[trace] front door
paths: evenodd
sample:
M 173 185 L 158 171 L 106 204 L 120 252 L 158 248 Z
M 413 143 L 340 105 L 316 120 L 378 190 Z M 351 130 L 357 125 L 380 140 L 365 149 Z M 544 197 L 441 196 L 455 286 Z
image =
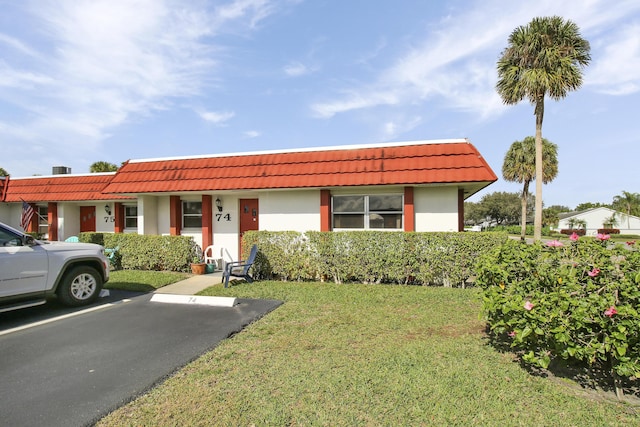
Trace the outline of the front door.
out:
M 246 231 L 259 230 L 258 199 L 240 199 L 240 222 L 239 245 L 239 259 L 242 259 L 242 236 Z
M 96 232 L 96 219 L 95 206 L 80 206 L 80 232 Z

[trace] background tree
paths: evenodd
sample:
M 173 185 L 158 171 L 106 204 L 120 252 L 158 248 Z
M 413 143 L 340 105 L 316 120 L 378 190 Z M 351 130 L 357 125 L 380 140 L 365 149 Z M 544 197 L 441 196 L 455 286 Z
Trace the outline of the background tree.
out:
M 543 208 L 542 223 L 543 227 L 548 226 L 552 226 L 556 227 L 559 222 L 559 214 L 562 213 L 571 211 L 571 209 L 566 206 L 558 205 L 553 205 L 549 207 L 544 209 Z
M 613 198 L 612 208 L 626 213 L 627 217 L 627 228 L 630 228 L 630 215 L 640 216 L 640 194 L 622 191 L 622 195 L 618 195 Z
M 603 203 L 597 202 L 585 202 L 576 206 L 575 211 L 578 212 L 584 211 L 595 208 L 600 207 L 608 207 L 609 205 Z
M 527 136 L 521 141 L 517 141 L 513 142 L 505 156 L 502 168 L 503 177 L 506 181 L 523 183 L 523 189 L 521 195 L 521 239 L 524 240 L 526 235 L 527 209 L 527 201 L 529 196 L 529 188 L 530 182 L 536 178 L 535 155 L 535 138 L 531 136 Z M 543 149 L 543 165 L 542 182 L 546 184 L 556 178 L 558 172 L 557 145 L 544 138 L 542 139 Z
M 504 225 L 517 224 L 519 218 L 521 205 L 520 200 L 520 195 L 517 193 L 499 192 L 496 192 L 485 195 L 480 202 L 480 206 L 483 217 L 493 221 L 500 225 Z
M 475 225 L 484 222 L 486 219 L 485 214 L 480 203 L 468 202 L 464 202 L 464 216 L 465 224 L 471 225 Z
M 0 176 L 8 176 L 9 174 L 6 170 L 0 167 Z
M 536 120 L 535 144 L 536 148 L 535 164 L 537 177 L 543 177 L 542 125 L 544 114 L 544 98 L 548 95 L 551 99 L 559 100 L 565 97 L 569 91 L 578 89 L 582 83 L 582 70 L 590 61 L 590 46 L 587 40 L 583 39 L 576 24 L 557 16 L 551 17 L 536 17 L 528 25 L 517 27 L 509 36 L 507 48 L 503 52 L 497 64 L 498 78 L 496 88 L 504 103 L 510 105 L 516 104 L 526 98 L 534 105 L 534 113 Z M 536 178 L 534 230 L 534 239 L 540 240 L 542 221 L 542 180 Z
M 118 167 L 114 164 L 104 161 L 98 161 L 93 163 L 90 167 L 90 173 L 109 172 L 113 172 L 118 170 Z

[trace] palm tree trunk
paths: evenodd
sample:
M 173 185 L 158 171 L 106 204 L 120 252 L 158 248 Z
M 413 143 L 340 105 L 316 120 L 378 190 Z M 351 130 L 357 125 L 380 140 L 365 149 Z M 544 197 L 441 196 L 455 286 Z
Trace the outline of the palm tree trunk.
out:
M 524 241 L 526 236 L 526 231 L 527 209 L 527 200 L 529 184 L 529 181 L 525 179 L 523 189 L 521 196 L 521 240 Z
M 542 212 L 543 200 L 542 195 L 543 173 L 542 139 L 542 127 L 544 112 L 544 93 L 542 96 L 538 96 L 535 107 L 536 125 L 535 143 L 536 159 L 535 169 L 536 171 L 535 177 L 536 185 L 535 207 L 534 218 L 534 240 L 539 241 L 541 240 L 542 219 Z

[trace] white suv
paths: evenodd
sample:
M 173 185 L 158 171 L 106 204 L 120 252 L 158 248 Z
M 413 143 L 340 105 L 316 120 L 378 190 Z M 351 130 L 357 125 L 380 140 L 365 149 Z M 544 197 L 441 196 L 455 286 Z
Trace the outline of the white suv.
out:
M 109 262 L 101 245 L 85 243 L 45 242 L 37 240 L 32 237 L 4 224 L 0 223 L 0 312 L 42 304 L 55 295 L 64 305 L 77 306 L 93 303 L 98 297 L 103 285 L 109 278 Z

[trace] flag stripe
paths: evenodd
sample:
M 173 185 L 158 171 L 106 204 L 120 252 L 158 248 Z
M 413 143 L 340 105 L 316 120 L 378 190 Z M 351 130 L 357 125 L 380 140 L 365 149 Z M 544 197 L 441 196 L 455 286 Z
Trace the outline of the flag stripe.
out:
M 21 222 L 20 223 L 21 227 L 26 231 L 27 231 L 28 227 L 35 212 L 33 208 L 27 203 L 23 201 L 22 206 Z

